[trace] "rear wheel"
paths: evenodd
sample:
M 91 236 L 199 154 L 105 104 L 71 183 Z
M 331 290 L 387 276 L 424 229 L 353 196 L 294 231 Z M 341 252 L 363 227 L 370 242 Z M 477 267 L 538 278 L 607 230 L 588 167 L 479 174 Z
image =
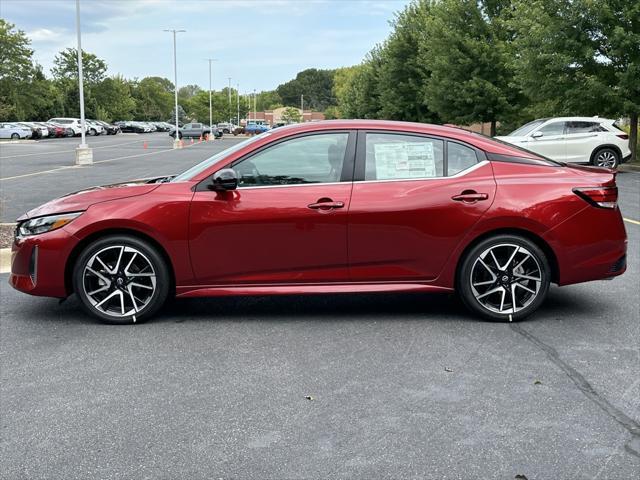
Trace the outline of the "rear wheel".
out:
M 170 279 L 167 266 L 158 251 L 146 242 L 134 237 L 122 235 L 104 237 L 89 245 L 82 253 L 74 266 L 73 275 L 74 290 L 80 299 L 85 310 L 106 323 L 119 324 L 139 323 L 148 319 L 162 307 L 168 295 Z
M 525 238 L 511 235 L 497 235 L 481 242 L 470 250 L 463 260 L 458 277 L 458 291 L 464 303 L 470 310 L 488 320 L 497 321 L 518 321 L 533 313 L 543 302 L 548 292 L 550 281 L 550 268 L 545 254 L 536 244 Z
M 593 158 L 593 164 L 598 167 L 617 168 L 620 161 L 620 157 L 617 151 L 613 149 L 609 148 L 604 148 L 597 151 Z
M 15 140 L 20 139 L 20 135 L 18 133 L 14 133 L 12 134 L 11 135 L 11 139 Z

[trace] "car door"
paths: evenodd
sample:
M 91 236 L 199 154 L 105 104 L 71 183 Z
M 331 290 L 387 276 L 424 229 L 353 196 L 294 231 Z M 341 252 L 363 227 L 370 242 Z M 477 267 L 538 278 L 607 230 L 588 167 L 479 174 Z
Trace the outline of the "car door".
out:
M 568 121 L 566 125 L 565 142 L 566 140 L 566 162 L 589 162 L 591 154 L 600 143 L 603 129 L 599 123 L 591 121 Z
M 348 228 L 350 275 L 351 281 L 366 282 L 382 281 L 389 282 L 429 281 L 438 277 L 452 251 L 492 203 L 496 189 L 491 164 L 485 160 L 484 153 L 464 144 L 442 138 L 411 133 L 370 131 L 359 133 L 355 176 L 350 207 Z
M 289 137 L 253 152 L 230 165 L 237 173 L 239 181 L 237 190 L 225 192 L 215 192 L 208 189 L 209 179 L 202 181 L 194 195 L 190 212 L 190 252 L 192 264 L 198 283 L 202 285 L 344 282 L 348 280 L 347 223 L 355 149 L 355 134 L 348 131 L 330 131 Z
M 566 157 L 565 126 L 566 121 L 553 121 L 543 125 L 530 133 L 528 143 L 521 145 L 527 149 L 551 159 L 558 161 L 564 161 Z

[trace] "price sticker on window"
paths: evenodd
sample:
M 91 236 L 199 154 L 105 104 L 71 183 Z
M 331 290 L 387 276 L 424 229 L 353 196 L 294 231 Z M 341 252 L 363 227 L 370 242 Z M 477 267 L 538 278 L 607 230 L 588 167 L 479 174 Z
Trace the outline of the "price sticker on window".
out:
M 374 149 L 376 173 L 377 179 L 395 179 L 428 178 L 436 176 L 436 171 L 435 158 L 433 144 L 430 142 L 395 142 L 391 143 L 375 143 Z

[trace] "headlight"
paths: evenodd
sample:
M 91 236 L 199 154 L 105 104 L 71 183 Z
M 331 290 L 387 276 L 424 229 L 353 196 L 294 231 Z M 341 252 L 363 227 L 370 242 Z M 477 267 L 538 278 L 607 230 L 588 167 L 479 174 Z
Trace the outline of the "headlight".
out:
M 17 231 L 20 236 L 30 236 L 45 233 L 60 228 L 69 223 L 78 216 L 82 214 L 82 212 L 76 212 L 72 213 L 68 213 L 35 218 L 25 221 L 18 225 Z

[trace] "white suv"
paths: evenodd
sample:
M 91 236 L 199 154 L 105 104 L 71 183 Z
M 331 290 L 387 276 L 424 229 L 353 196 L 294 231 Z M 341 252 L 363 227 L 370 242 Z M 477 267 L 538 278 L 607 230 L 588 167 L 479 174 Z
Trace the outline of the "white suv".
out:
M 557 161 L 572 163 L 588 163 L 599 166 L 614 168 L 629 159 L 631 154 L 629 146 L 628 135 L 617 127 L 614 120 L 592 117 L 560 117 L 539 119 L 526 124 L 506 136 L 495 137 L 500 140 L 526 149 Z
M 53 118 L 47 121 L 54 123 L 62 125 L 65 127 L 73 130 L 75 136 L 80 136 L 82 131 L 81 124 L 81 120 L 77 118 L 68 118 Z M 103 132 L 103 128 L 99 125 L 95 124 L 89 120 L 85 120 L 86 135 L 99 135 Z

